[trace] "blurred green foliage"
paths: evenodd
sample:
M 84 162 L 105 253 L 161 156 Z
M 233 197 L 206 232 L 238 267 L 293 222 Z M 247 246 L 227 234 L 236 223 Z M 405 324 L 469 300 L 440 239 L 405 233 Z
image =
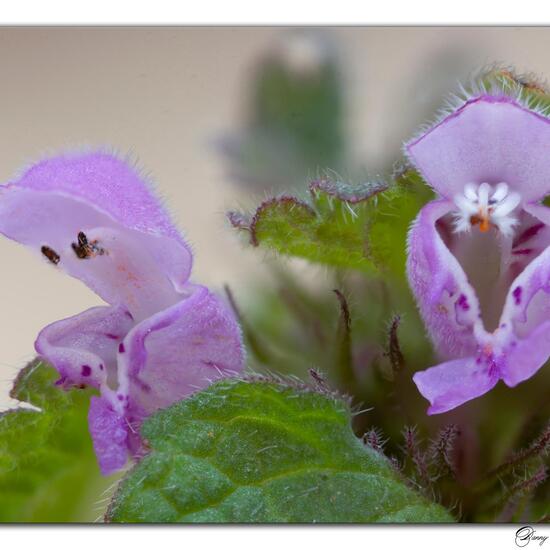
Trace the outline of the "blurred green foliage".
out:
M 230 176 L 241 183 L 268 189 L 288 189 L 301 185 L 315 174 L 328 167 L 334 170 L 344 169 L 347 164 L 347 147 L 344 120 L 344 85 L 337 53 L 327 36 L 315 32 L 297 31 L 281 34 L 280 40 L 275 48 L 259 62 L 250 84 L 249 100 L 246 106 L 246 122 L 240 133 L 233 133 L 221 140 L 221 149 L 225 155 Z

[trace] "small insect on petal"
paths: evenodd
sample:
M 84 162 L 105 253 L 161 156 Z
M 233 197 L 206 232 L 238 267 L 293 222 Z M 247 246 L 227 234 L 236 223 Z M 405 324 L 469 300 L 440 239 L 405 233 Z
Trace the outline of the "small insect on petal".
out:
M 60 259 L 60 255 L 51 248 L 45 245 L 41 247 L 41 252 L 49 261 L 55 265 L 59 263 Z
M 80 231 L 77 236 L 77 243 L 73 242 L 72 241 L 71 246 L 76 255 L 80 259 L 87 259 L 93 257 L 97 255 L 101 255 L 105 254 L 105 250 L 97 245 L 97 240 L 89 242 L 87 237 L 84 232 Z

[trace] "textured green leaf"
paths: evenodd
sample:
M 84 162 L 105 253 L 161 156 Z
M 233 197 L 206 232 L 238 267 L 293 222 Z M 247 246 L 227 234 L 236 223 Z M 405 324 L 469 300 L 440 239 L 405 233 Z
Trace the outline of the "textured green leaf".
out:
M 107 513 L 107 520 L 117 522 L 442 522 L 454 521 L 449 513 L 437 504 L 429 502 L 412 490 L 383 455 L 365 446 L 354 435 L 350 426 L 350 412 L 346 401 L 327 393 L 318 393 L 301 386 L 290 387 L 274 382 L 261 381 L 249 382 L 226 380 L 215 384 L 206 390 L 150 417 L 143 425 L 142 433 L 152 449 L 120 484 Z
M 350 184 L 323 179 L 313 182 L 310 186 L 311 201 L 307 203 L 294 197 L 286 196 L 270 199 L 261 204 L 251 218 L 236 212 L 229 213 L 229 218 L 234 227 L 248 233 L 251 245 L 263 247 L 284 255 L 300 257 L 310 261 L 345 268 L 351 268 L 370 273 L 379 269 L 389 270 L 400 275 L 404 274 L 406 246 L 406 236 L 409 226 L 421 207 L 432 194 L 415 172 L 408 171 L 399 176 L 392 185 L 381 182 Z
M 93 501 L 104 487 L 106 482 L 100 478 L 87 427 L 86 417 L 90 395 L 88 391 L 76 390 L 65 392 L 54 386 L 53 382 L 58 376 L 54 369 L 42 362 L 34 361 L 22 370 L 15 381 L 11 396 L 40 408 L 40 411 L 21 408 L 0 413 L 0 522 L 47 522 L 92 521 L 99 513 L 93 509 Z

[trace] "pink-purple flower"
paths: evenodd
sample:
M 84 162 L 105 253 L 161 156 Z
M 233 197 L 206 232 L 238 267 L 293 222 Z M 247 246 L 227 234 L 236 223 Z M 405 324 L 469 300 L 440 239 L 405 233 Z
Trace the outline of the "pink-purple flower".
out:
M 534 375 L 550 355 L 550 209 L 540 203 L 550 191 L 550 120 L 536 108 L 523 101 L 521 94 L 507 94 L 498 90 L 481 90 L 465 99 L 434 126 L 406 144 L 406 155 L 439 196 L 421 210 L 410 231 L 408 255 L 408 277 L 422 316 L 442 363 L 414 375 L 414 380 L 420 392 L 430 403 L 429 414 L 445 412 L 487 392 L 501 380 L 511 388 Z
M 54 366 L 60 374 L 58 384 L 65 387 L 90 386 L 99 389 L 99 396 L 92 398 L 89 413 L 89 426 L 101 471 L 108 474 L 124 467 L 129 454 L 139 453 L 142 446 L 138 428 L 146 416 L 183 398 L 213 381 L 240 372 L 244 363 L 241 333 L 233 315 L 224 302 L 206 288 L 189 281 L 192 263 L 191 250 L 145 182 L 123 161 L 106 152 L 57 156 L 32 166 L 17 180 L 0 187 L 0 233 L 28 246 L 58 268 L 83 281 L 109 305 L 96 307 L 48 326 L 40 332 L 35 345 L 37 352 Z

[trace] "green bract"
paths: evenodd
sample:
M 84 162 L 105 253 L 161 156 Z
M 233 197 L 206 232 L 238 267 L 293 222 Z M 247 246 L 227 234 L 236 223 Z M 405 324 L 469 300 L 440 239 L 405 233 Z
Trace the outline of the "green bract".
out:
M 324 179 L 314 181 L 310 186 L 310 201 L 306 202 L 291 196 L 282 196 L 266 200 L 260 205 L 252 216 L 234 212 L 229 213 L 229 218 L 233 226 L 248 234 L 252 246 L 261 246 L 283 255 L 299 257 L 313 262 L 371 273 L 381 270 L 388 270 L 400 276 L 404 276 L 406 237 L 409 226 L 420 208 L 430 196 L 430 192 L 419 184 L 420 180 L 415 172 L 409 170 L 401 174 L 390 185 L 380 181 L 356 184 L 350 184 Z

